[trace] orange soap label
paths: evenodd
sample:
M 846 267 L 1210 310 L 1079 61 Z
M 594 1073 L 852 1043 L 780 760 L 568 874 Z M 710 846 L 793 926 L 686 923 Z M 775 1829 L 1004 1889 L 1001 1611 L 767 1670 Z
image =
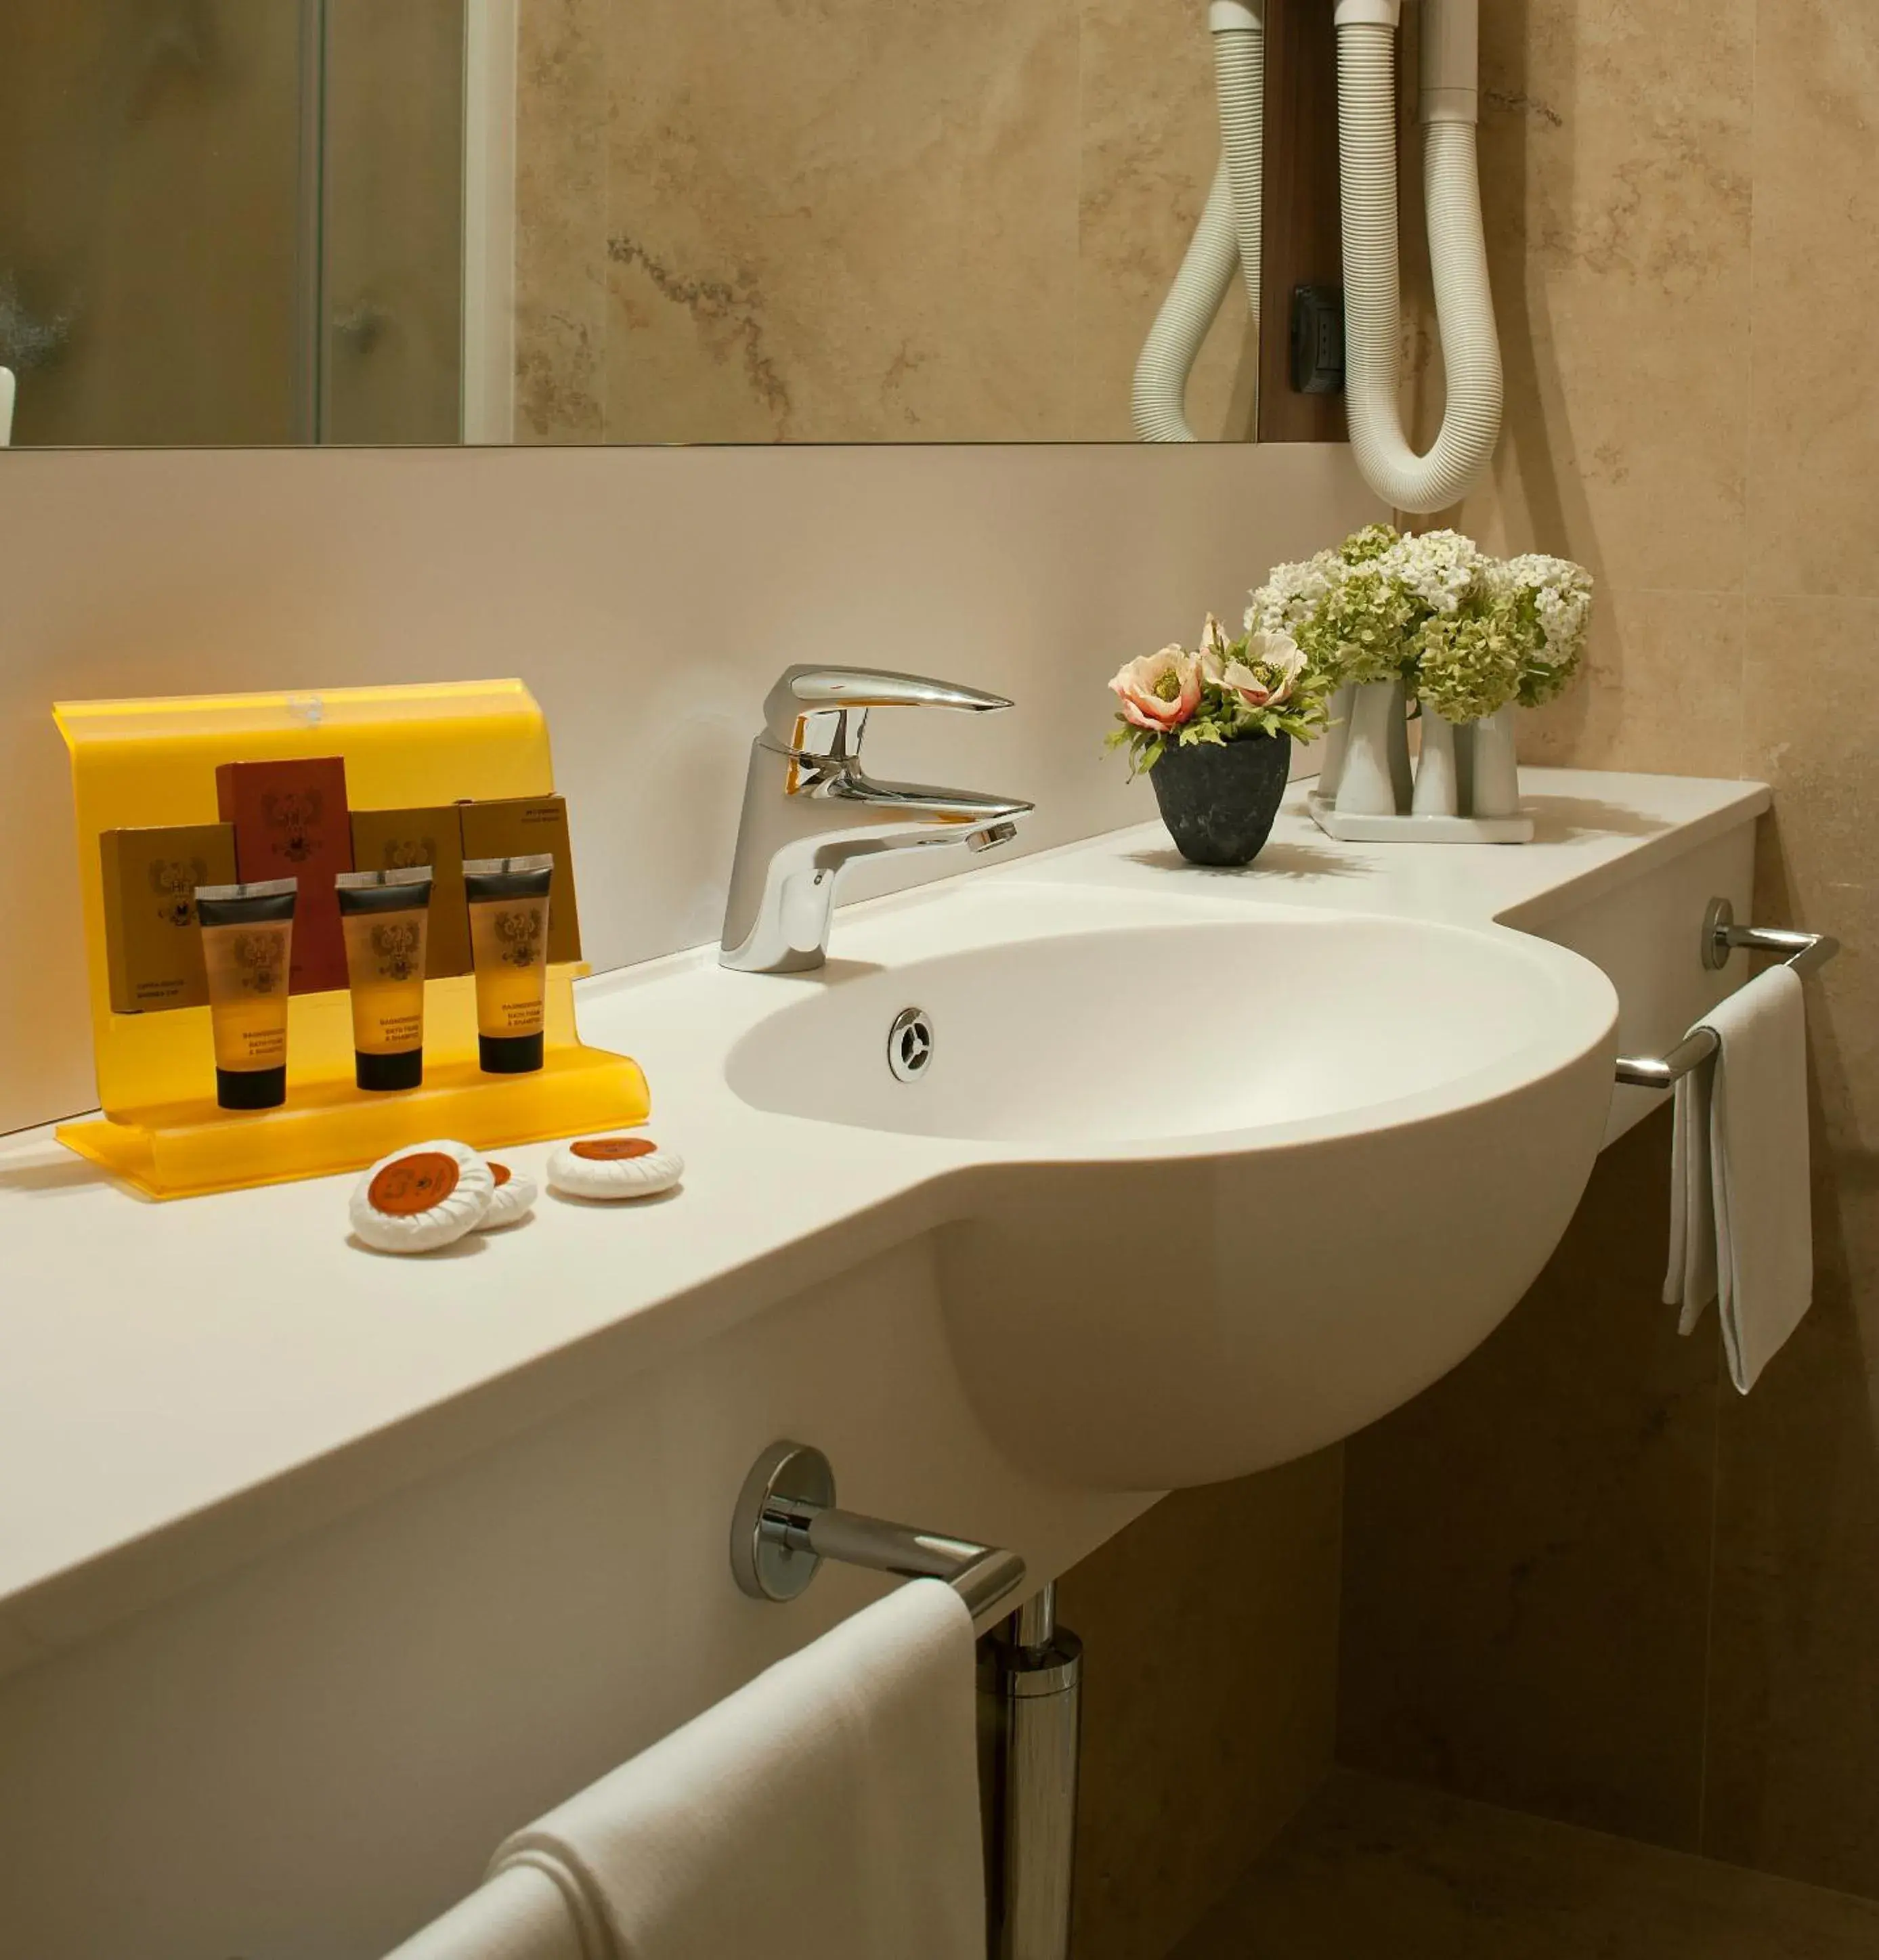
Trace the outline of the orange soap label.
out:
M 648 1139 L 621 1137 L 610 1137 L 578 1141 L 570 1147 L 573 1156 L 597 1162 L 617 1161 L 640 1157 L 656 1153 L 658 1145 Z
M 426 1212 L 448 1198 L 460 1182 L 460 1167 L 454 1158 L 440 1152 L 413 1152 L 387 1163 L 373 1179 L 367 1195 L 372 1208 L 392 1217 L 412 1217 Z

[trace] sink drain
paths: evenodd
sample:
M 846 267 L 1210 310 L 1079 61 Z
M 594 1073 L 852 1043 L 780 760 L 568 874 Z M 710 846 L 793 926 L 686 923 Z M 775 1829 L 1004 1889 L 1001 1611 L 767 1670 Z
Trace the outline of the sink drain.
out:
M 887 1055 L 890 1071 L 898 1080 L 910 1083 L 917 1080 L 925 1072 L 932 1058 L 935 1039 L 932 1023 L 923 1009 L 908 1007 L 896 1017 L 888 1032 Z

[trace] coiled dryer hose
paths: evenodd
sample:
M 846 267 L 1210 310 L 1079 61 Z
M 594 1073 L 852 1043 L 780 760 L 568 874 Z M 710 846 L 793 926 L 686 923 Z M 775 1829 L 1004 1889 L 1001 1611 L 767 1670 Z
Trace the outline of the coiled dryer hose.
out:
M 1185 390 L 1196 358 L 1232 283 L 1236 262 L 1242 270 L 1256 335 L 1259 323 L 1263 145 L 1264 34 L 1257 0 L 1214 0 L 1209 11 L 1222 141 L 1221 158 L 1212 187 L 1180 269 L 1144 344 L 1135 371 L 1131 402 L 1137 436 L 1146 441 L 1194 441 L 1196 438 L 1185 416 Z
M 1347 409 L 1351 442 L 1361 473 L 1377 494 L 1400 511 L 1427 514 L 1457 503 L 1486 469 L 1499 437 L 1504 386 L 1482 229 L 1476 146 L 1478 0 L 1425 0 L 1422 119 L 1425 125 L 1425 181 L 1435 297 L 1447 377 L 1447 404 L 1441 431 L 1426 455 L 1412 450 L 1404 433 L 1399 395 L 1402 319 L 1398 255 L 1395 45 L 1400 0 L 1336 0 L 1340 169 L 1345 293 Z

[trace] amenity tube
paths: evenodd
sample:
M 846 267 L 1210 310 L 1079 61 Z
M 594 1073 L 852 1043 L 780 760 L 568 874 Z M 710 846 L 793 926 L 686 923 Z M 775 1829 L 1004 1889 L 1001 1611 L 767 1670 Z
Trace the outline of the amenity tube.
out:
M 1425 126 L 1425 185 L 1435 296 L 1447 376 L 1447 405 L 1441 431 L 1427 454 L 1416 453 L 1405 435 L 1399 396 L 1401 316 L 1398 249 L 1395 49 L 1401 0 L 1336 0 L 1340 169 L 1346 317 L 1347 407 L 1351 441 L 1360 470 L 1374 491 L 1399 511 L 1428 514 L 1457 503 L 1487 468 L 1499 434 L 1504 386 L 1482 229 L 1476 143 L 1478 0 L 1425 0 L 1422 119 Z
M 1138 438 L 1146 441 L 1193 441 L 1197 439 L 1186 418 L 1184 394 L 1194 361 L 1232 283 L 1236 262 L 1243 273 L 1256 339 L 1259 326 L 1263 199 L 1264 38 L 1261 0 L 1213 0 L 1208 17 L 1213 42 L 1222 151 L 1215 179 L 1179 271 L 1146 339 L 1135 371 L 1132 396 L 1132 416 Z
M 298 883 L 297 878 L 195 888 L 193 899 L 201 936 L 209 993 L 218 1104 L 227 1110 L 258 1110 L 279 1107 L 285 1101 L 291 950 Z
M 463 867 L 478 1014 L 479 1064 L 485 1074 L 518 1074 L 540 1070 L 544 1063 L 546 975 L 549 902 L 554 861 L 550 853 L 465 861 Z
M 355 1084 L 361 1091 L 386 1092 L 418 1088 L 422 1082 L 425 963 L 428 913 L 434 875 L 431 866 L 339 874 L 334 880 L 347 959 L 355 1049 Z

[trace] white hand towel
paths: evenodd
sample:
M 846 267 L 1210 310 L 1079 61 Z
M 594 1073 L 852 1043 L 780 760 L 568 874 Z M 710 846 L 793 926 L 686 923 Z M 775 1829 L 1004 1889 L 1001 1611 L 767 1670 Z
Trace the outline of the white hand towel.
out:
M 388 1960 L 591 1960 L 580 1923 L 556 1876 L 530 1864 L 519 1863 L 505 1869 L 396 1950 Z
M 963 1602 L 939 1581 L 913 1581 L 852 1618 L 508 1840 L 496 1853 L 492 1877 L 528 1866 L 556 1878 L 584 1923 L 588 1960 L 983 1960 L 986 1926 L 977 1787 L 973 1631 Z
M 1677 1083 L 1674 1122 L 1671 1240 L 1664 1299 L 1681 1307 L 1680 1332 L 1690 1334 L 1711 1299 L 1718 1297 L 1725 1351 L 1734 1386 L 1745 1395 L 1803 1317 L 1811 1302 L 1813 1276 L 1804 991 L 1799 975 L 1783 966 L 1765 972 L 1724 1001 L 1700 1023 L 1714 1030 L 1721 1045 L 1713 1059 Z

